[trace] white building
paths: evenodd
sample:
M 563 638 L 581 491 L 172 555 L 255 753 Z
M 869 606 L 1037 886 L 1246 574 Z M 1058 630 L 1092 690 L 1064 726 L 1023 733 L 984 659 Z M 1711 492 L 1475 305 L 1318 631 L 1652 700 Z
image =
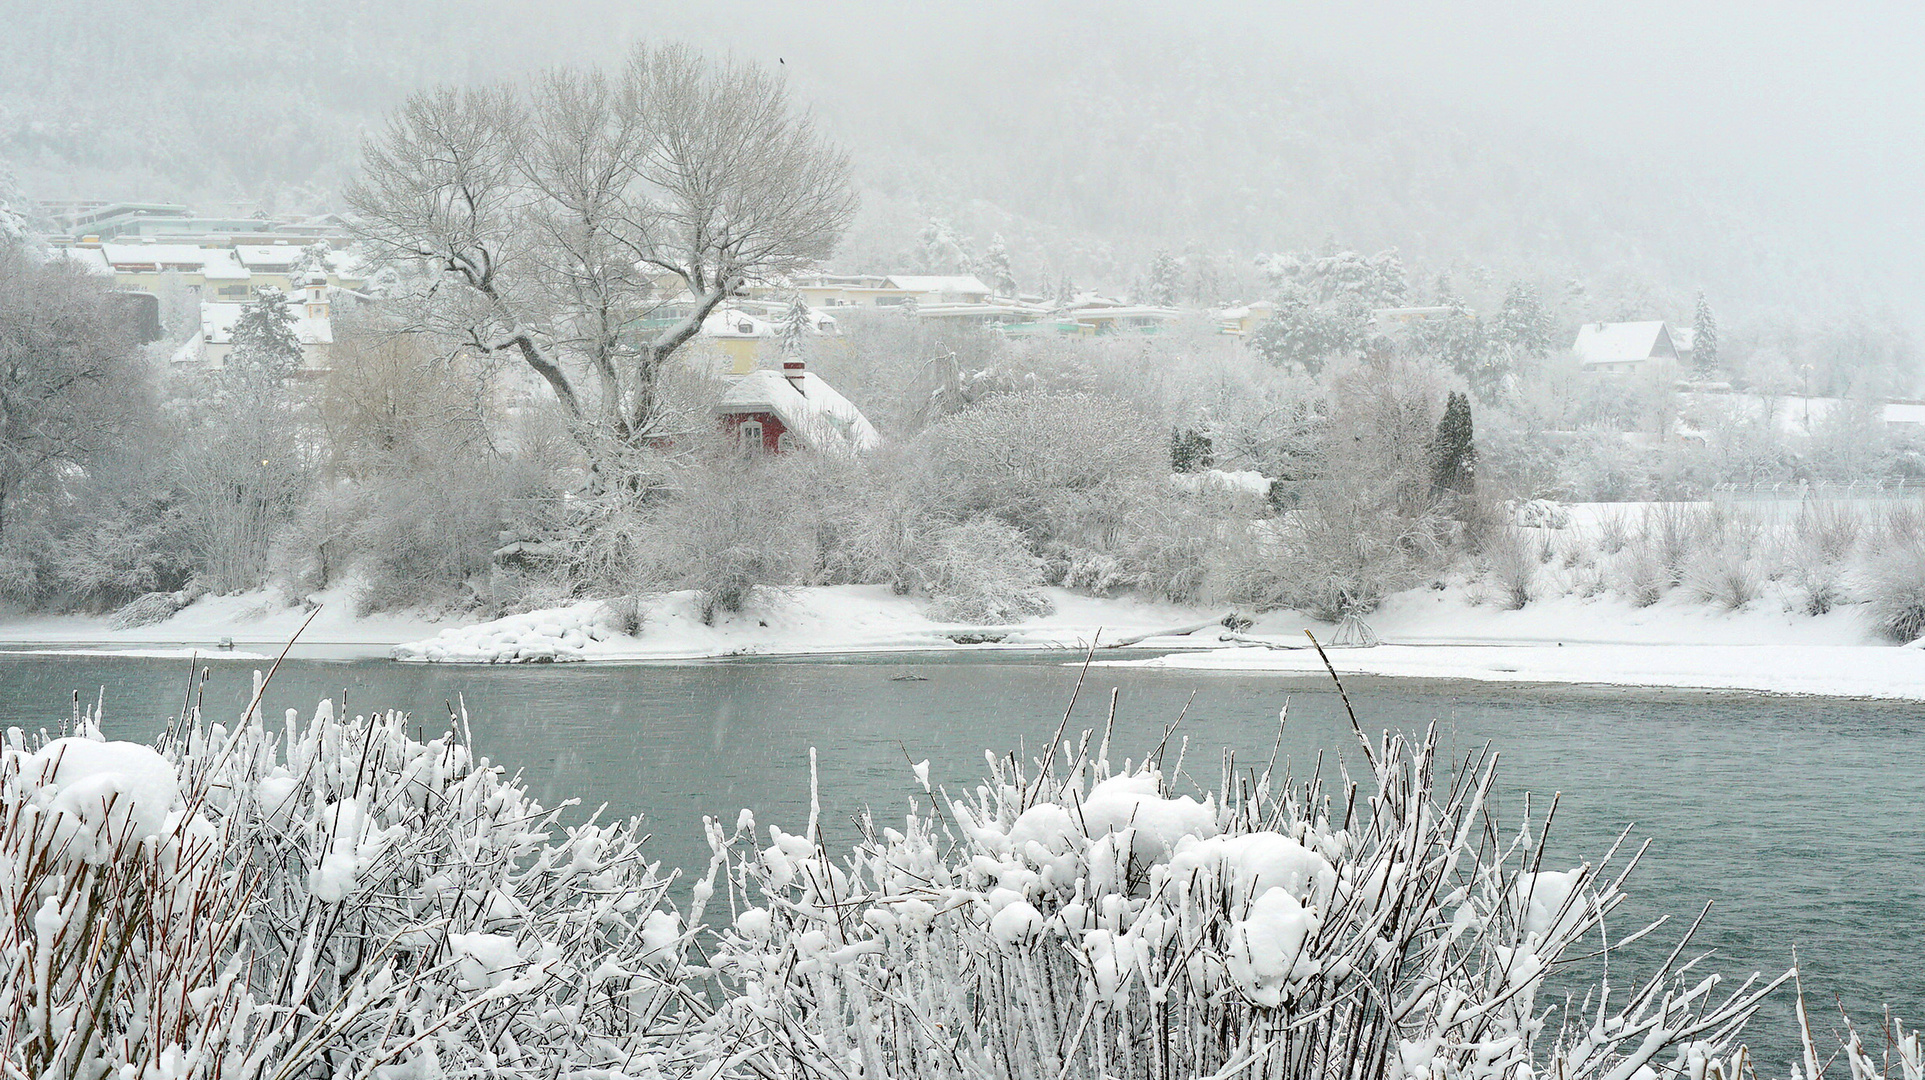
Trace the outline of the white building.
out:
M 334 339 L 326 278 L 316 274 L 310 276 L 303 288 L 284 299 L 294 319 L 292 327 L 303 348 L 299 373 L 312 374 L 328 371 Z M 233 330 L 247 305 L 237 302 L 203 301 L 200 305 L 200 329 L 174 353 L 173 362 L 180 367 L 212 371 L 224 369 L 233 345 Z
M 1678 352 L 1666 324 L 1662 320 L 1618 323 L 1586 323 L 1580 329 L 1573 348 L 1586 374 L 1638 377 L 1664 382 L 1675 379 L 1678 372 Z

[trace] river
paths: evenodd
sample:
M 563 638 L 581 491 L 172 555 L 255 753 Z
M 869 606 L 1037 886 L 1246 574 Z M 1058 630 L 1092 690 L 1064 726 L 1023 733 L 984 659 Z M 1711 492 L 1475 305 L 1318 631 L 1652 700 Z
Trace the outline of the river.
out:
M 1598 857 L 1625 825 L 1656 842 L 1628 886 L 1635 901 L 1616 917 L 1616 934 L 1660 912 L 1686 923 L 1708 899 L 1715 902 L 1695 944 L 1715 951 L 1707 966 L 1733 974 L 1783 971 L 1797 948 L 1811 1002 L 1833 1018 L 1838 1004 L 1874 1024 L 1885 1010 L 1925 1024 L 1925 704 L 1573 688 L 1542 689 L 1353 679 L 1347 688 L 1365 726 L 1418 728 L 1434 719 L 1456 757 L 1491 741 L 1500 752 L 1501 815 L 1515 823 L 1524 793 L 1563 793 L 1546 865 Z M 910 806 L 911 760 L 931 759 L 931 779 L 955 788 L 981 776 L 984 751 L 1039 750 L 1061 719 L 1079 672 L 1062 657 L 967 654 L 674 664 L 463 667 L 400 665 L 382 661 L 287 661 L 267 693 L 268 716 L 332 695 L 353 711 L 401 707 L 433 731 L 465 700 L 479 753 L 515 770 L 547 804 L 571 797 L 618 815 L 645 814 L 658 858 L 681 867 L 704 861 L 699 818 L 753 808 L 759 822 L 798 831 L 807 818 L 810 747 L 817 748 L 825 823 L 849 836 L 848 816 L 866 804 L 888 819 Z M 1283 754 L 1301 766 L 1359 756 L 1340 702 L 1327 681 L 1231 674 L 1100 668 L 1089 672 L 1071 727 L 1100 726 L 1113 688 L 1119 691 L 1115 746 L 1139 757 L 1186 707 L 1187 773 L 1214 790 L 1226 747 L 1246 763 L 1268 756 L 1286 702 Z M 179 710 L 189 677 L 185 660 L 0 653 L 0 725 L 58 729 L 77 689 L 88 702 L 104 691 L 108 735 L 146 740 Z M 210 660 L 204 709 L 217 720 L 245 707 L 256 662 Z M 1777 1001 L 1753 1027 L 1766 1075 L 1780 1075 L 1791 1048 L 1787 1001 Z

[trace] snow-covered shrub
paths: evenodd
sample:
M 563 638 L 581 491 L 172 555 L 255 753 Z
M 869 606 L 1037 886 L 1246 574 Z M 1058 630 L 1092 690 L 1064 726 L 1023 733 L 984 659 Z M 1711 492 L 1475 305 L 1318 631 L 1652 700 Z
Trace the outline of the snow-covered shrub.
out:
M 1925 536 L 1908 536 L 1902 532 L 1887 532 L 1886 546 L 1864 568 L 1862 591 L 1869 604 L 1874 623 L 1893 641 L 1910 642 L 1925 636 Z
M 946 527 L 929 537 L 918 567 L 922 590 L 931 598 L 929 615 L 938 620 L 983 624 L 1012 622 L 1048 613 L 1052 607 L 1044 592 L 1043 561 L 1031 554 L 1018 531 L 991 518 L 979 518 L 963 524 Z
M 1542 818 L 1491 831 L 1493 759 L 1472 760 L 1457 781 L 1446 781 L 1434 731 L 1422 740 L 1388 736 L 1366 747 L 1372 769 L 1360 787 L 1229 770 L 1215 792 L 1181 791 L 1161 751 L 1136 767 L 1112 768 L 1106 741 L 1056 742 L 1033 770 L 991 755 L 988 779 L 962 799 L 929 790 L 925 764 L 916 768 L 932 808 L 890 825 L 864 820 L 865 841 L 843 860 L 823 848 L 814 822 L 796 835 L 770 826 L 765 848 L 746 813 L 731 832 L 710 823 L 715 862 L 725 866 L 729 912 L 709 957 L 749 1040 L 794 1048 L 802 1075 L 1035 1078 L 1382 1076 L 1396 1078 L 1628 1077 L 1644 1070 L 1738 1076 L 1732 1034 L 1773 985 L 1754 978 L 1723 994 L 1718 980 L 1659 969 L 1625 993 L 1591 997 L 1558 1024 L 1549 1023 L 1546 982 L 1577 962 L 1606 916 L 1624 900 L 1614 850 L 1597 863 L 1552 870 L 1540 866 Z
M 1533 499 L 1514 503 L 1511 508 L 1512 523 L 1518 527 L 1533 528 L 1560 529 L 1570 527 L 1570 517 L 1568 509 L 1554 501 L 1545 499 Z
M 1038 554 L 1054 547 L 1103 548 L 1146 488 L 1166 483 L 1165 449 L 1152 424 L 1117 400 L 1086 394 L 1061 394 L 1028 391 L 993 395 L 930 427 L 918 438 L 917 448 L 928 460 L 926 500 L 934 514 L 954 522 L 989 515 L 1020 531 Z
M 1533 550 L 1539 541 L 1520 528 L 1504 529 L 1487 549 L 1489 573 L 1496 591 L 1498 607 L 1515 611 L 1529 603 L 1537 574 L 1537 562 Z
M 1844 600 L 1844 581 L 1846 572 L 1867 524 L 1857 512 L 1840 503 L 1802 502 L 1789 530 L 1786 559 L 1792 578 L 1805 594 L 1805 611 L 1812 615 L 1822 615 Z
M 659 588 L 691 588 L 701 591 L 703 621 L 742 611 L 758 591 L 803 585 L 815 560 L 815 534 L 810 525 L 813 509 L 807 502 L 806 463 L 723 455 L 686 472 L 679 491 L 640 514 L 646 525 L 641 560 L 647 584 Z
M 706 1006 L 685 996 L 680 970 L 687 938 L 680 915 L 659 904 L 669 883 L 642 856 L 637 822 L 564 826 L 497 767 L 471 756 L 462 721 L 422 742 L 402 714 L 339 718 L 325 701 L 305 725 L 289 710 L 283 736 L 250 714 L 233 732 L 192 717 L 170 730 L 155 750 L 83 736 L 33 745 L 13 731 L 0 773 L 0 1010 L 8 1019 L 8 1074 L 50 1077 L 147 1076 L 261 1079 L 305 1074 L 376 1076 L 510 1075 L 675 1076 L 734 1051 L 705 1027 Z

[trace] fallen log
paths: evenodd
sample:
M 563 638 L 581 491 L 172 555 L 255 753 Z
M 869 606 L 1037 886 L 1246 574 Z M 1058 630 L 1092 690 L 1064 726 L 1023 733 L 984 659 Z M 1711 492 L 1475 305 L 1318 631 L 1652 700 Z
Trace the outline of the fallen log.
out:
M 1186 636 L 1213 626 L 1231 626 L 1241 619 L 1239 613 L 1232 611 L 1223 616 L 1180 627 L 1158 630 L 1102 644 L 1100 648 L 1124 648 L 1153 638 Z

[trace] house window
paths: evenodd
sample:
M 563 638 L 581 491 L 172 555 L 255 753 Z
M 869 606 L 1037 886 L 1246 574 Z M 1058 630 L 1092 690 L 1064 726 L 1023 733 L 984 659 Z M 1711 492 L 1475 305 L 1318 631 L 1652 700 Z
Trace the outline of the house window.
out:
M 761 423 L 756 421 L 744 421 L 737 426 L 737 435 L 743 450 L 760 450 L 763 445 L 763 427 Z
M 776 448 L 779 453 L 790 453 L 799 448 L 792 433 L 785 431 L 778 436 Z

